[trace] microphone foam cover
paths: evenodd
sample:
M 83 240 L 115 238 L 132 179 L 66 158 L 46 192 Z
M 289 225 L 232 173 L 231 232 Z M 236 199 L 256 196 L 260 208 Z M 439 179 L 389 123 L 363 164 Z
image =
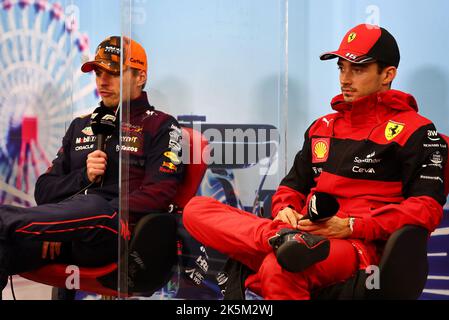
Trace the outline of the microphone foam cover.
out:
M 91 128 L 95 136 L 101 134 L 106 136 L 112 134 L 116 126 L 115 122 L 116 120 L 115 112 L 111 108 L 100 106 L 94 110 L 91 116 Z
M 312 221 L 318 221 L 322 220 L 327 219 L 335 215 L 338 211 L 340 206 L 336 198 L 329 194 L 321 192 L 315 192 L 312 196 L 309 202 L 308 207 L 307 213 L 308 217 L 306 217 Z

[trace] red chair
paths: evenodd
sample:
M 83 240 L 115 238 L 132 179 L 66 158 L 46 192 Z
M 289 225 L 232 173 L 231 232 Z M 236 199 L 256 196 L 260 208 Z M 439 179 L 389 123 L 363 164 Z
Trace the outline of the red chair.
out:
M 172 214 L 152 214 L 140 219 L 135 228 L 132 240 L 129 245 L 130 253 L 136 245 L 141 249 L 151 255 L 151 263 L 146 263 L 145 270 L 139 270 L 136 283 L 128 284 L 132 287 L 129 292 L 150 294 L 160 288 L 170 279 L 173 267 L 177 260 L 177 239 L 176 232 L 177 224 L 173 214 L 182 213 L 182 209 L 196 193 L 207 168 L 207 164 L 203 160 L 208 143 L 202 134 L 190 128 L 182 127 L 184 145 L 183 152 L 189 152 L 188 156 L 183 153 L 183 159 L 189 158 L 190 162 L 185 165 L 185 175 L 176 195 L 174 202 Z M 95 268 L 79 268 L 79 290 L 96 293 L 108 296 L 118 296 L 117 288 L 118 270 L 117 263 L 112 263 L 103 267 Z M 68 264 L 50 264 L 36 270 L 20 274 L 24 278 L 58 288 L 66 288 L 66 281 L 70 275 L 67 271 Z M 148 243 L 155 243 L 157 246 L 148 246 Z M 189 142 L 189 148 L 184 144 Z M 130 274 L 136 270 L 129 270 Z

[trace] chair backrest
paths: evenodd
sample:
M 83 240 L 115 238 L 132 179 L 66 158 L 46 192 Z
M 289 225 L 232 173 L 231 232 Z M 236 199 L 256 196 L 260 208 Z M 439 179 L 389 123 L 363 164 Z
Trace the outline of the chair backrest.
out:
M 186 127 L 182 127 L 183 141 L 183 154 L 182 158 L 185 163 L 185 172 L 183 181 L 178 188 L 178 191 L 175 197 L 174 202 L 178 208 L 183 208 L 188 202 L 195 195 L 207 169 L 208 166 L 206 162 L 208 142 L 206 138 L 199 132 L 191 128 Z
M 419 298 L 426 284 L 428 272 L 427 249 L 427 241 L 429 233 L 426 229 L 418 226 L 407 225 L 392 234 L 387 242 L 379 265 L 380 273 L 380 290 L 367 290 L 367 299 L 398 300 L 415 300 Z

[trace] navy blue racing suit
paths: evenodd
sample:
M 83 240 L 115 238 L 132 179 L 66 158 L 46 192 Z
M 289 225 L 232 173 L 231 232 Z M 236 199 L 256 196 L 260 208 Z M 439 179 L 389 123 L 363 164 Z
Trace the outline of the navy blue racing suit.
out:
M 121 190 L 127 193 L 129 200 L 129 221 L 132 226 L 143 215 L 155 212 L 166 212 L 176 192 L 183 175 L 183 166 L 180 160 L 182 134 L 177 121 L 171 116 L 155 109 L 149 103 L 145 92 L 137 99 L 130 102 L 130 122 L 121 126 L 117 123 L 115 132 L 106 139 L 107 169 L 101 181 L 89 187 L 86 191 L 80 192 L 90 184 L 86 170 L 86 157 L 96 149 L 96 138 L 90 126 L 90 115 L 73 120 L 63 139 L 63 143 L 51 167 L 36 181 L 35 198 L 38 206 L 25 208 L 4 205 L 0 207 L 0 256 L 0 270 L 7 270 L 8 275 L 32 270 L 53 261 L 41 258 L 42 241 L 63 242 L 62 252 L 56 261 L 76 264 L 80 266 L 99 266 L 116 260 L 118 248 L 119 167 L 120 149 L 129 154 L 129 190 Z M 119 143 L 120 129 L 122 130 L 122 144 Z

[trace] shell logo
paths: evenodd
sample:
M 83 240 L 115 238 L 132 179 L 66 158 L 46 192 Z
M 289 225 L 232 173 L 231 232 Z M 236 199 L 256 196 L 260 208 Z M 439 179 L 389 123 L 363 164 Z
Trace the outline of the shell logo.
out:
M 317 158 L 319 159 L 323 159 L 325 158 L 328 151 L 328 148 L 326 144 L 322 141 L 321 141 L 317 143 L 316 144 L 314 148 L 314 152 Z
M 329 154 L 330 146 L 330 138 L 320 138 L 316 139 L 312 139 L 312 161 L 313 163 L 317 163 L 326 162 L 328 158 Z

